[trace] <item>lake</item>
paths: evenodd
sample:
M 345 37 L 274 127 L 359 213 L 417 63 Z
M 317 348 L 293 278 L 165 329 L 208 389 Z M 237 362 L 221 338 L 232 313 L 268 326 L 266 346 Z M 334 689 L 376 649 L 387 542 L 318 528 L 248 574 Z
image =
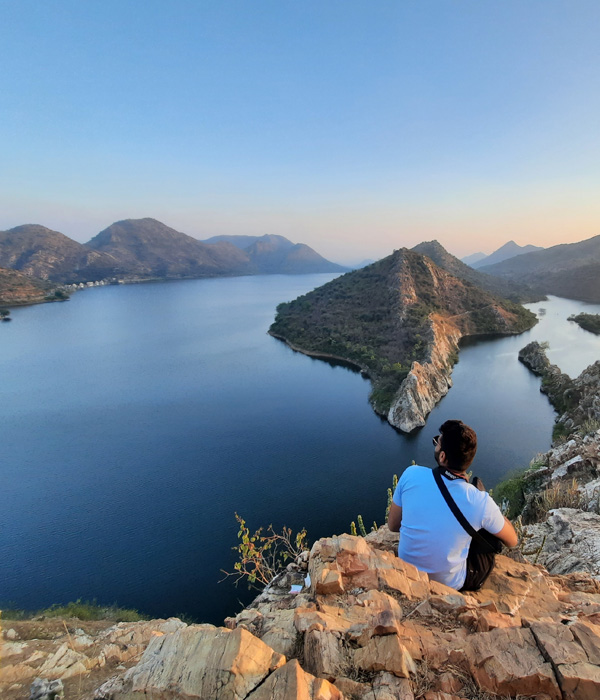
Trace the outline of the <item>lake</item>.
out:
M 75 294 L 69 302 L 13 309 L 13 322 L 0 324 L 0 357 L 2 448 L 0 508 L 0 606 L 35 609 L 80 598 L 132 607 L 154 616 L 183 615 L 218 624 L 250 598 L 247 589 L 220 582 L 222 569 L 232 570 L 237 530 L 234 514 L 239 512 L 253 529 L 261 525 L 307 527 L 310 539 L 343 532 L 360 512 L 367 524 L 384 521 L 387 486 L 412 460 L 432 465 L 432 437 L 446 418 L 458 417 L 475 427 L 481 444 L 473 469 L 490 488 L 511 469 L 526 466 L 536 453 L 549 449 L 554 413 L 539 389 L 540 381 L 517 361 L 518 350 L 533 339 L 550 341 L 550 359 L 574 375 L 600 356 L 600 339 L 565 319 L 581 309 L 598 314 L 600 307 L 556 298 L 529 307 L 546 310 L 537 326 L 521 336 L 465 343 L 453 374 L 454 386 L 432 413 L 425 428 L 409 436 L 399 434 L 373 413 L 368 403 L 369 382 L 355 371 L 297 354 L 267 334 L 276 306 L 333 279 L 334 275 L 262 276 L 92 288 Z

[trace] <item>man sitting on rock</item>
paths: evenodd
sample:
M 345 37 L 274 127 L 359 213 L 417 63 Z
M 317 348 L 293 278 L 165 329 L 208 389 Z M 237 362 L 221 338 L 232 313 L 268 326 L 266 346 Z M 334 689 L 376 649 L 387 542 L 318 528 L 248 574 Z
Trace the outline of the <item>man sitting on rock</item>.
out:
M 388 519 L 388 526 L 391 531 L 400 533 L 398 557 L 429 574 L 429 578 L 459 590 L 464 586 L 467 570 L 467 557 L 472 539 L 451 511 L 434 478 L 434 472 L 425 466 L 409 466 L 403 474 L 394 493 Z M 434 438 L 434 456 L 449 494 L 474 530 L 484 529 L 495 535 L 508 547 L 515 547 L 519 539 L 513 526 L 502 514 L 498 506 L 484 489 L 478 478 L 470 485 L 466 472 L 475 457 L 477 440 L 474 430 L 458 420 L 448 420 L 440 428 L 440 434 Z

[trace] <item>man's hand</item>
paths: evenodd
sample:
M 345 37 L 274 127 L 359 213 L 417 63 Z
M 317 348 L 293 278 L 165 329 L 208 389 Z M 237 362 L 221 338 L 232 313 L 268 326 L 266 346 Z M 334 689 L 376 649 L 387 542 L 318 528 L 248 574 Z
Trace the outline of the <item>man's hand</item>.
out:
M 389 513 L 387 522 L 389 530 L 393 532 L 399 532 L 402 518 L 402 508 L 394 503 L 392 502 Z

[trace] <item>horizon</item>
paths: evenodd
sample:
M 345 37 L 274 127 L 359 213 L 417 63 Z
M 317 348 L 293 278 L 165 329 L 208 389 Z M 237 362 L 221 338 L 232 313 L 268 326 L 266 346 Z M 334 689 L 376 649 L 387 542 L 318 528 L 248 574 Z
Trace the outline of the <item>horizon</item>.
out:
M 393 253 L 397 248 L 395 248 L 379 258 L 371 259 L 364 258 L 360 260 L 356 259 L 343 261 L 340 259 L 334 259 L 326 258 L 331 262 L 339 264 L 343 266 L 351 266 L 368 262 L 369 264 L 377 261 Z M 92 236 L 88 239 L 80 241 L 75 241 L 84 244 L 90 243 L 91 239 L 111 226 L 120 223 L 127 221 L 138 221 L 146 219 L 152 220 L 171 228 L 166 222 L 159 221 L 153 217 L 142 217 L 139 219 L 124 219 L 113 222 Z M 512 239 L 505 242 L 489 253 L 485 253 L 486 258 L 502 249 L 505 246 L 511 243 L 516 243 Z M 65 235 L 64 232 L 55 230 L 38 223 L 29 223 L 25 224 L 20 224 L 11 228 L 17 228 L 20 226 L 42 226 L 57 233 L 61 233 Z M 436 239 L 427 240 L 420 241 L 413 246 L 399 246 L 399 248 L 406 247 L 410 249 L 422 243 L 441 242 Z M 465 259 L 474 253 L 469 254 L 469 253 L 461 258 L 453 253 L 444 246 L 443 246 L 445 250 L 459 259 Z M 234 236 L 238 235 L 241 237 L 252 234 L 219 234 L 223 236 Z M 294 241 L 288 240 L 294 244 L 301 244 L 305 242 L 300 240 Z M 177 231 L 180 233 L 191 236 L 192 238 L 196 237 L 184 231 Z M 578 243 L 589 239 L 582 239 L 582 241 L 572 241 L 572 243 Z M 196 239 L 201 242 L 205 242 L 209 239 Z M 279 234 L 261 234 L 264 235 L 281 235 Z M 481 252 L 482 251 L 475 251 L 474 255 Z M 546 249 L 554 246 L 548 246 L 547 248 L 543 247 L 541 248 Z M 565 243 L 558 243 L 554 245 L 561 245 Z M 316 250 L 317 253 L 322 254 L 319 250 Z
M 384 257 L 395 249 L 435 239 L 459 259 L 478 252 L 491 253 L 509 241 L 546 247 L 588 239 L 599 233 L 600 140 L 595 115 L 600 102 L 600 61 L 597 50 L 600 5 L 584 0 L 576 8 L 560 0 L 501 3 L 370 4 L 362 1 L 298 4 L 266 0 L 257 7 L 235 0 L 213 7 L 180 0 L 167 5 L 151 1 L 141 10 L 111 1 L 91 6 L 65 0 L 52 7 L 26 0 L 0 7 L 5 70 L 0 78 L 4 100 L 0 113 L 5 135 L 0 202 L 0 231 L 33 221 L 84 243 L 116 220 L 150 217 L 201 240 L 217 235 L 279 235 L 308 245 L 327 259 L 344 264 Z

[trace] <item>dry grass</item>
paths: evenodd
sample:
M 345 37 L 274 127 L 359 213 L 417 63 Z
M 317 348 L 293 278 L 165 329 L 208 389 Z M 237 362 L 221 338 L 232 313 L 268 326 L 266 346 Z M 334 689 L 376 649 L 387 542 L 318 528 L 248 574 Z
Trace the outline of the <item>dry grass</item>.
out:
M 417 664 L 417 676 L 413 680 L 413 691 L 415 699 L 418 700 L 423 697 L 425 693 L 434 690 L 437 679 L 441 673 L 448 672 L 462 683 L 462 688 L 454 694 L 460 697 L 469 700 L 527 700 L 527 696 L 520 695 L 512 696 L 500 696 L 482 689 L 477 684 L 470 674 L 460 667 L 453 665 L 448 665 L 440 669 L 435 669 L 431 666 L 425 657 L 421 662 Z
M 533 522 L 540 522 L 544 520 L 550 510 L 561 508 L 565 508 L 586 509 L 586 504 L 585 497 L 579 490 L 579 486 L 576 478 L 568 482 L 558 482 L 557 484 L 549 486 L 534 498 L 532 505 L 534 514 Z

